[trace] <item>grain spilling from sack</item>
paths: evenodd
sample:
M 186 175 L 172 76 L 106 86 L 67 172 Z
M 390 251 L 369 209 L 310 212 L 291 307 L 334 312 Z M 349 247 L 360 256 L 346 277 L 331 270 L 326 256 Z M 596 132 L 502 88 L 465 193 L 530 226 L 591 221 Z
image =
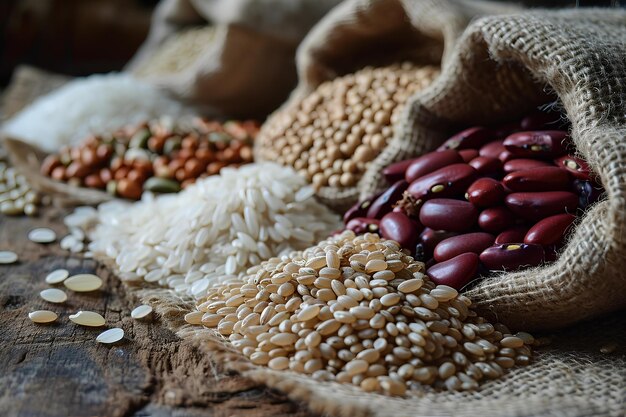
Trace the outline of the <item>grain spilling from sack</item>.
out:
M 450 390 L 469 390 L 477 388 L 481 381 L 501 377 L 509 367 L 530 363 L 532 336 L 525 334 L 513 335 L 503 324 L 491 324 L 471 310 L 471 301 L 451 287 L 434 284 L 425 274 L 425 265 L 415 260 L 395 242 L 370 233 L 358 236 L 349 230 L 301 252 L 274 258 L 248 269 L 243 280 L 227 279 L 219 286 L 208 290 L 206 299 L 198 306 L 199 313 L 190 313 L 185 317 L 188 322 L 216 329 L 255 364 L 309 374 L 314 378 L 358 385 L 364 390 L 400 395 L 424 385 Z
M 312 190 L 292 169 L 269 163 L 245 165 L 238 169 L 224 168 L 219 175 L 201 179 L 177 195 L 164 195 L 154 198 L 144 193 L 144 199 L 132 205 L 124 202 L 113 202 L 100 205 L 97 212 L 82 208 L 65 219 L 67 226 L 91 228 L 89 249 L 98 257 L 114 261 L 122 279 L 155 282 L 196 297 L 203 297 L 210 285 L 233 278 L 251 266 L 259 264 L 263 260 L 305 248 L 326 237 L 341 226 L 339 217 L 314 199 Z
M 362 176 L 369 162 L 377 156 L 393 135 L 393 125 L 398 119 L 405 103 L 411 95 L 427 86 L 440 73 L 436 67 L 422 67 L 407 63 L 378 68 L 367 67 L 357 72 L 323 83 L 314 92 L 303 99 L 292 103 L 286 108 L 273 115 L 264 125 L 258 137 L 258 151 L 261 159 L 275 161 L 284 165 L 292 166 L 315 187 L 329 186 L 337 188 L 354 186 Z

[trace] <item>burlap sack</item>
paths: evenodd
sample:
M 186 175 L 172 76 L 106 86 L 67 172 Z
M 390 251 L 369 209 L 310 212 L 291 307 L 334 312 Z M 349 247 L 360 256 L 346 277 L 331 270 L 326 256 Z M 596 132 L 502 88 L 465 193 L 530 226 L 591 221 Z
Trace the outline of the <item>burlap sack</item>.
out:
M 181 99 L 202 107 L 206 115 L 245 118 L 262 118 L 283 102 L 296 83 L 294 56 L 296 47 L 311 26 L 340 0 L 307 0 L 295 2 L 288 0 L 163 0 L 156 9 L 148 38 L 126 69 L 134 71 L 150 58 L 168 38 L 180 31 L 193 26 L 215 25 L 215 34 L 195 61 L 182 71 L 175 73 L 149 76 L 146 80 L 164 88 Z
M 487 18 L 477 21 L 468 28 L 440 76 L 430 88 L 415 96 L 407 107 L 392 143 L 374 162 L 364 177 L 361 189 L 362 197 L 385 186 L 380 170 L 389 163 L 417 155 L 433 148 L 452 132 L 465 126 L 493 124 L 517 118 L 547 100 L 546 92 L 555 92 L 572 125 L 572 136 L 578 151 L 598 175 L 608 196 L 584 215 L 557 261 L 545 267 L 497 276 L 482 282 L 467 294 L 484 310 L 514 328 L 543 329 L 560 327 L 626 306 L 625 238 L 626 212 L 624 184 L 626 179 L 626 116 L 624 110 L 626 95 L 626 12 L 622 10 L 589 10 L 538 12 L 504 18 Z
M 287 102 L 274 113 L 286 111 L 324 82 L 355 71 L 365 66 L 384 66 L 394 63 L 408 61 L 421 65 L 439 65 L 447 60 L 458 38 L 469 22 L 477 16 L 496 14 L 518 10 L 518 6 L 471 0 L 430 0 L 416 1 L 394 0 L 348 0 L 336 7 L 323 18 L 303 40 L 297 51 L 297 60 L 299 83 Z M 316 195 L 325 203 L 341 212 L 357 201 L 361 185 L 351 187 L 322 187 Z M 271 117 L 266 124 L 273 123 Z
M 607 200 L 597 205 L 585 216 L 558 262 L 549 268 L 508 275 L 485 282 L 469 294 L 483 308 L 488 307 L 507 323 L 519 328 L 553 328 L 624 306 L 624 273 L 619 270 L 623 263 L 624 233 L 624 123 L 626 11 L 587 10 L 583 11 L 537 12 L 479 19 L 467 29 L 444 67 L 443 75 L 429 90 L 418 96 L 407 110 L 405 123 L 399 130 L 396 147 L 398 158 L 413 155 L 438 144 L 451 132 L 465 125 L 500 121 L 520 116 L 546 99 L 545 86 L 557 93 L 572 122 L 575 140 L 581 155 L 587 158 L 599 174 L 608 194 Z M 626 315 L 619 313 L 554 334 L 552 346 L 538 349 L 530 366 L 511 369 L 503 378 L 485 383 L 476 391 L 459 393 L 423 391 L 410 393 L 408 398 L 392 398 L 366 393 L 352 386 L 318 381 L 289 371 L 274 371 L 253 365 L 232 350 L 211 330 L 185 325 L 181 318 L 194 304 L 168 291 L 151 289 L 139 292 L 182 337 L 191 338 L 216 358 L 246 376 L 286 392 L 294 400 L 304 401 L 316 412 L 342 416 L 622 416 L 626 414 Z M 381 185 L 380 178 L 372 175 L 368 192 Z M 401 154 L 403 140 L 411 151 Z

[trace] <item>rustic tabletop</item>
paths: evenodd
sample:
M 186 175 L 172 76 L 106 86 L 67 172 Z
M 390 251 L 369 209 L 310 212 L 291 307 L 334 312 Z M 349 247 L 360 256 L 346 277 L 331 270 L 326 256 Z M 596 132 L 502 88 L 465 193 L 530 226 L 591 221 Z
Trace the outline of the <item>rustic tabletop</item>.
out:
M 0 415 L 9 417 L 18 416 L 135 416 L 311 416 L 304 405 L 294 404 L 283 395 L 235 374 L 226 372 L 206 354 L 198 352 L 192 345 L 179 339 L 155 318 L 151 321 L 131 320 L 130 311 L 140 303 L 128 293 L 118 279 L 95 261 L 62 250 L 57 242 L 47 245 L 33 243 L 27 239 L 28 231 L 36 227 L 49 227 L 57 232 L 59 239 L 68 232 L 62 222 L 64 211 L 50 207 L 37 218 L 0 216 L 0 251 L 9 249 L 19 254 L 19 262 L 12 265 L 0 265 Z M 38 297 L 40 291 L 51 286 L 44 281 L 47 272 L 63 267 L 72 273 L 86 272 L 95 273 L 104 279 L 105 284 L 101 290 L 94 293 L 69 293 L 68 301 L 63 304 L 50 304 Z M 79 310 L 91 310 L 104 315 L 108 327 L 122 327 L 127 335 L 123 342 L 110 346 L 96 343 L 95 338 L 104 329 L 76 326 L 67 317 Z M 36 325 L 29 320 L 28 313 L 40 309 L 54 310 L 60 317 L 51 325 Z

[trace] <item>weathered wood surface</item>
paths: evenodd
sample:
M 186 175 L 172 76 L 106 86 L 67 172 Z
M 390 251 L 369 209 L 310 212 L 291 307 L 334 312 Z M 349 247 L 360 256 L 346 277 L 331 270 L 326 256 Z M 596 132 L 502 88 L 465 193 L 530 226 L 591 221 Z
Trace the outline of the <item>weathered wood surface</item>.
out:
M 60 238 L 66 234 L 60 210 L 48 209 L 44 215 L 34 219 L 23 217 L 0 217 L 0 250 L 10 249 L 19 254 L 20 262 L 13 265 L 0 265 L 0 416 L 64 416 L 131 416 L 135 417 L 162 416 L 311 416 L 305 406 L 291 402 L 283 395 L 237 375 L 225 371 L 206 354 L 199 352 L 188 343 L 180 340 L 156 319 L 147 323 L 130 319 L 130 312 L 138 303 L 117 279 L 94 261 L 63 251 L 58 244 L 42 245 L 28 241 L 27 234 L 31 228 L 43 226 L 53 228 Z M 63 305 L 47 303 L 38 296 L 39 292 L 50 286 L 43 281 L 47 273 L 58 268 L 66 268 L 72 273 L 95 272 L 105 280 L 105 286 L 95 294 L 68 293 L 69 300 Z M 94 338 L 105 329 L 80 327 L 69 321 L 68 316 L 81 309 L 98 312 L 105 317 L 108 327 L 122 327 L 126 333 L 124 342 L 110 347 L 96 343 Z M 50 325 L 35 325 L 28 318 L 28 312 L 38 309 L 49 309 L 60 314 L 57 322 Z M 197 380 L 205 380 L 205 384 L 198 385 Z

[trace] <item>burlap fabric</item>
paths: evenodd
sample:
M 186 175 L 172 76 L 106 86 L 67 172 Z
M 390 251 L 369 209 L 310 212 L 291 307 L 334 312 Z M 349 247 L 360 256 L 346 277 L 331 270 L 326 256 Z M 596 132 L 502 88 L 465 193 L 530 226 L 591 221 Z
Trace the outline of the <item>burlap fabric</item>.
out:
M 472 0 L 348 0 L 334 8 L 313 28 L 298 47 L 297 60 L 299 83 L 287 102 L 275 112 L 287 111 L 324 82 L 355 71 L 365 66 L 384 66 L 397 62 L 410 61 L 420 65 L 439 65 L 446 62 L 452 52 L 457 40 L 469 22 L 479 16 L 503 13 L 518 10 L 517 6 Z M 316 193 L 324 203 L 340 211 L 345 210 L 356 201 L 363 186 L 359 185 L 352 187 L 323 187 Z M 271 116 L 266 123 L 266 129 L 272 122 Z M 257 150 L 257 158 L 261 156 Z
M 552 12 L 537 12 L 506 17 L 480 19 L 468 28 L 440 76 L 430 88 L 415 96 L 407 107 L 392 143 L 375 161 L 364 177 L 361 190 L 363 197 L 385 185 L 379 170 L 391 162 L 417 155 L 436 146 L 453 131 L 464 126 L 498 123 L 518 117 L 546 100 L 546 91 L 556 94 L 572 125 L 572 136 L 578 152 L 598 175 L 608 196 L 584 215 L 557 261 L 545 267 L 494 277 L 479 284 L 468 293 L 480 307 L 514 328 L 538 329 L 555 328 L 626 306 L 625 236 L 626 213 L 624 184 L 626 180 L 626 116 L 624 110 L 626 95 L 626 11 L 589 9 Z
M 340 0 L 307 0 L 295 2 L 288 0 L 163 0 L 155 11 L 149 36 L 127 68 L 130 72 L 138 68 L 159 50 L 168 38 L 186 28 L 207 25 L 215 26 L 215 34 L 212 39 L 204 48 L 197 59 L 181 72 L 149 76 L 145 80 L 165 89 L 179 98 L 202 108 L 206 115 L 248 118 L 263 118 L 282 103 L 296 84 L 296 73 L 294 59 L 296 47 L 312 25 Z

